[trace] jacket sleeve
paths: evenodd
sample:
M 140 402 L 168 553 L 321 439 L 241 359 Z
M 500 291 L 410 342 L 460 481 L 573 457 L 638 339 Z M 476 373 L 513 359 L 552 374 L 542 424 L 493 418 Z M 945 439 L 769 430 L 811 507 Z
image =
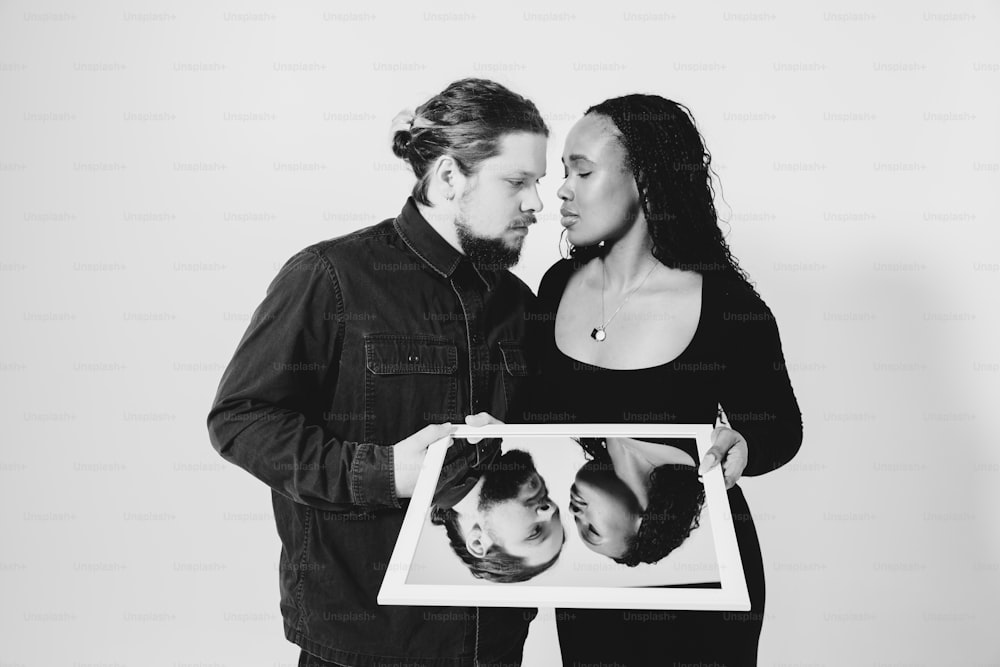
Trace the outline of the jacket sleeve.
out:
M 310 249 L 299 252 L 284 265 L 270 285 L 223 376 L 207 421 L 212 444 L 222 457 L 244 469 L 282 495 L 298 503 L 323 509 L 342 510 L 347 506 L 401 506 L 395 494 L 392 447 L 345 441 L 326 428 L 323 415 L 336 389 L 342 337 L 343 303 L 334 268 L 325 257 Z
M 730 302 L 731 306 L 723 311 L 727 365 L 721 393 L 721 402 L 731 427 L 743 435 L 748 444 L 748 461 L 743 476 L 761 475 L 782 466 L 795 456 L 801 445 L 803 434 L 801 413 L 788 376 L 775 318 L 766 304 L 755 295 L 745 294 Z

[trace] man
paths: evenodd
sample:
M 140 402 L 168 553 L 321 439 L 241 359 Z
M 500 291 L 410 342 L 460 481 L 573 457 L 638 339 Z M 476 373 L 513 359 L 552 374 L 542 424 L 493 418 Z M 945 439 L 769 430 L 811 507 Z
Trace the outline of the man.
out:
M 213 446 L 225 457 L 269 485 L 282 548 L 279 569 L 285 636 L 303 649 L 299 665 L 445 665 L 518 664 L 532 610 L 379 606 L 376 597 L 428 444 L 451 434 L 451 422 L 482 411 L 510 421 L 528 371 L 523 346 L 525 315 L 534 295 L 506 269 L 516 262 L 528 228 L 542 207 L 536 187 L 545 170 L 546 126 L 533 103 L 490 81 L 469 78 L 454 83 L 409 114 L 398 115 L 392 150 L 412 166 L 418 181 L 399 217 L 304 249 L 286 263 L 270 286 L 223 377 L 208 422 Z M 449 472 L 486 464 L 500 454 L 497 440 L 451 446 L 445 464 Z
M 514 449 L 504 453 L 496 462 L 489 464 L 472 486 L 462 485 L 447 489 L 436 496 L 432 509 L 432 523 L 444 526 L 452 549 L 475 577 L 498 583 L 514 583 L 526 581 L 550 568 L 559 557 L 565 538 L 558 508 L 550 497 L 547 487 L 528 452 Z

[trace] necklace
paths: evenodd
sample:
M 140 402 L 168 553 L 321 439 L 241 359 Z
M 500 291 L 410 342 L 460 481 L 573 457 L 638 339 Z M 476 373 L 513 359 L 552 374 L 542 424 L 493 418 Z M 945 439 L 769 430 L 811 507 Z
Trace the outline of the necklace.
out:
M 650 269 L 639 284 L 628 293 L 622 302 L 614 312 L 611 317 L 605 320 L 605 307 L 604 298 L 606 286 L 606 272 L 604 263 L 602 258 L 602 316 L 603 323 L 599 326 L 593 329 L 590 335 L 596 342 L 602 342 L 607 338 L 606 329 L 611 322 L 629 300 L 633 294 L 641 288 L 644 283 L 655 269 L 660 263 L 657 259 L 653 258 L 653 264 Z

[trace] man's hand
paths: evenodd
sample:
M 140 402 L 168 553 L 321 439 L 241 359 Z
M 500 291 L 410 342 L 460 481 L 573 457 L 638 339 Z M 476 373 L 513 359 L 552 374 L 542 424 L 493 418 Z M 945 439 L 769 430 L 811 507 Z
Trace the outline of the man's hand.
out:
M 481 412 L 474 415 L 468 415 L 465 419 L 466 425 L 474 427 L 479 427 L 496 424 L 503 424 L 505 423 L 495 418 L 487 412 Z M 465 439 L 471 444 L 475 444 L 481 441 L 484 438 L 478 437 L 470 437 Z
M 427 448 L 433 443 L 454 433 L 457 426 L 450 423 L 443 424 L 431 424 L 396 444 L 393 448 L 393 467 L 396 496 L 400 498 L 410 498 L 413 494 L 418 476 L 426 454 Z
M 742 435 L 728 427 L 721 426 L 714 429 L 711 435 L 712 446 L 705 455 L 699 469 L 699 475 L 703 475 L 716 466 L 721 460 L 727 490 L 733 487 L 741 476 L 747 464 L 748 458 L 748 446 Z

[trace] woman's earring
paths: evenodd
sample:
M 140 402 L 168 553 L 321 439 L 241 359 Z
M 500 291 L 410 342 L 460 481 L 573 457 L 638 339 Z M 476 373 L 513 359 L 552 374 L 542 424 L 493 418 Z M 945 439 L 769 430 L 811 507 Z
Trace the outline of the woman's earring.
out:
M 559 244 L 560 256 L 564 259 L 569 259 L 571 258 L 574 247 L 569 241 L 567 237 L 568 229 L 564 228 L 561 234 Z

